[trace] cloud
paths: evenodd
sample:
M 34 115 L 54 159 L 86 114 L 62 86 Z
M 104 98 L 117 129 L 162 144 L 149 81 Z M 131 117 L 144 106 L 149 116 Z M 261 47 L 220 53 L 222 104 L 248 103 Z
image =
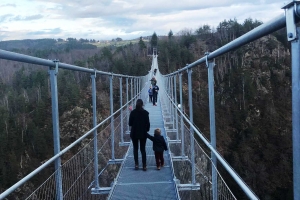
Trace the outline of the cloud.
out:
M 104 17 L 99 20 L 97 20 L 95 25 L 97 26 L 114 27 L 120 29 L 133 26 L 137 21 L 140 21 L 137 19 L 135 19 L 129 16 L 128 17 L 118 16 L 114 16 L 110 17 Z
M 16 7 L 16 4 L 2 4 L 4 5 L 0 5 L 0 9 L 2 7 Z
M 37 20 L 43 18 L 43 15 L 39 14 L 35 15 L 25 16 L 21 16 L 19 15 L 14 17 L 9 20 L 13 21 L 28 21 Z
M 6 34 L 7 36 L 7 31 L 2 31 L 2 28 L 4 27 L 0 27 L 0 40 L 1 42 L 4 38 L 5 40 Z
M 6 15 L 1 15 L 0 18 L 0 22 L 2 22 L 6 21 L 12 16 L 14 15 L 8 14 L 4 14 Z
M 11 0 L 0 0 L 4 5 L 11 5 L 1 12 L 0 20 L 2 26 L 6 26 L 6 39 L 25 38 L 23 37 L 34 38 L 48 37 L 55 38 L 66 38 L 71 37 L 93 39 L 109 39 L 119 37 L 127 39 L 136 38 L 140 36 L 152 35 L 154 31 L 159 35 L 166 35 L 171 28 L 174 34 L 185 28 L 194 30 L 205 24 L 209 25 L 216 28 L 221 21 L 236 18 L 239 23 L 250 17 L 257 20 L 265 22 L 284 12 L 281 8 L 283 4 L 282 0 L 221 0 L 211 0 L 207 1 L 191 0 L 178 1 L 170 0 L 153 0 L 149 1 L 143 0 L 51 0 L 25 0 L 19 1 L 15 5 L 10 3 Z M 13 15 L 10 13 L 18 13 L 18 15 Z M 35 20 L 33 24 L 31 20 Z
M 0 41 L 3 40 L 16 40 L 29 39 L 33 39 L 52 38 L 60 38 L 58 37 L 53 37 L 54 34 L 56 36 L 62 33 L 63 31 L 58 27 L 59 28 L 48 29 L 44 29 L 37 31 L 25 30 L 21 30 L 17 32 L 13 31 L 0 31 Z M 11 39 L 12 38 L 14 39 Z
M 262 6 L 271 3 L 282 3 L 282 0 L 255 0 L 247 2 L 242 2 L 239 0 L 224 0 L 220 1 L 214 0 L 207 1 L 189 0 L 180 1 L 168 0 L 160 1 L 162 0 L 141 1 L 143 0 L 112 0 L 108 1 L 90 0 L 80 1 L 58 0 L 35 0 L 41 2 L 51 2 L 56 4 L 60 9 L 56 9 L 55 13 L 66 18 L 101 18 L 107 16 L 120 16 L 134 14 L 162 15 L 164 14 L 173 13 L 184 11 L 200 10 L 208 8 L 216 8 L 215 13 L 219 7 L 226 7 L 234 5 L 258 5 Z
M 0 22 L 4 22 L 7 21 L 5 22 L 20 21 L 26 21 L 37 20 L 43 18 L 43 15 L 40 14 L 27 16 L 19 16 L 21 15 L 15 16 L 11 14 L 7 14 L 5 15 L 0 16 Z
M 29 36 L 42 35 L 57 34 L 61 33 L 62 32 L 61 28 L 56 28 L 52 29 L 44 29 L 39 31 L 35 31 L 29 32 L 26 34 Z

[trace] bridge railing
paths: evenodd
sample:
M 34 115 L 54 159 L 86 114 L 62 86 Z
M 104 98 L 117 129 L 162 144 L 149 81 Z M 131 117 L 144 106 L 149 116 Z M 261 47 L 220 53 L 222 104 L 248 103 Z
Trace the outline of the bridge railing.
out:
M 207 52 L 204 57 L 172 73 L 166 75 L 160 78 L 162 82 L 164 82 L 168 96 L 172 103 L 168 106 L 172 122 L 176 121 L 177 113 L 185 119 L 185 122 L 189 127 L 191 135 L 197 135 L 211 151 L 211 159 L 213 163 L 211 171 L 211 176 L 213 188 L 213 199 L 217 199 L 218 196 L 217 171 L 215 167 L 219 162 L 226 169 L 250 199 L 258 199 L 256 196 L 221 156 L 217 151 L 216 146 L 216 133 L 214 95 L 214 69 L 215 63 L 214 59 L 226 53 L 234 50 L 244 45 L 280 29 L 286 27 L 287 29 L 287 37 L 288 41 L 291 41 L 292 65 L 292 116 L 293 138 L 293 171 L 294 193 L 294 199 L 300 199 L 300 115 L 300 91 L 299 87 L 300 83 L 300 42 L 299 38 L 300 28 L 295 25 L 300 19 L 300 1 L 293 1 L 283 7 L 285 13 L 272 20 L 271 21 L 261 25 L 229 43 L 212 52 Z M 192 68 L 205 63 L 208 70 L 209 104 L 210 136 L 210 141 L 203 137 L 200 131 L 197 130 L 193 122 L 192 81 Z M 176 85 L 180 87 L 179 91 L 182 92 L 182 82 L 181 78 L 184 72 L 187 72 L 188 86 L 188 94 L 187 96 L 189 108 L 189 116 L 184 116 L 182 108 L 177 107 L 178 103 L 183 106 L 182 98 L 182 94 L 180 94 L 180 102 L 177 102 Z M 191 156 L 192 184 L 195 184 L 195 161 L 196 157 L 192 150 Z M 190 149 L 194 149 L 194 143 L 191 139 Z M 175 80 L 179 76 L 179 83 Z M 177 130 L 180 128 L 174 128 L 175 126 L 172 127 Z M 179 140 L 177 136 L 175 140 Z
M 63 188 L 63 199 L 105 199 L 108 195 L 92 195 L 91 190 L 94 186 L 94 142 L 95 138 L 88 137 L 83 140 L 81 144 L 84 145 L 75 155 L 70 158 L 69 159 L 67 154 L 62 156 L 62 159 L 67 159 L 67 161 L 62 164 L 61 169 Z M 109 188 L 113 182 L 115 177 L 119 170 L 120 165 L 114 165 L 110 164 L 110 161 L 112 153 L 111 142 L 112 142 L 111 135 L 111 128 L 109 123 L 104 123 L 102 128 L 101 125 L 98 129 L 102 129 L 98 134 L 98 169 L 99 173 L 98 178 L 100 188 Z M 56 171 L 26 199 L 53 199 L 56 195 L 55 175 Z M 114 119 L 115 131 L 115 138 L 114 142 L 115 150 L 115 158 L 123 158 L 129 146 L 120 146 L 119 143 L 121 140 L 121 117 L 120 115 Z M 129 136 L 125 134 L 124 140 L 129 142 Z M 127 117 L 125 111 L 122 119 L 126 120 Z
M 107 194 L 113 181 L 113 174 L 118 174 L 118 165 L 114 165 L 122 162 L 124 156 L 129 144 L 129 128 L 128 123 L 129 111 L 129 107 L 134 105 L 136 100 L 139 98 L 145 99 L 149 82 L 149 75 L 138 77 L 103 72 L 95 69 L 90 69 L 62 63 L 56 60 L 52 61 L 16 53 L 0 50 L 0 58 L 10 60 L 40 65 L 49 67 L 50 85 L 51 89 L 52 109 L 53 136 L 54 144 L 54 156 L 2 193 L 0 195 L 0 199 L 8 198 L 13 199 L 20 197 L 30 199 L 92 199 L 96 197 L 90 193 L 102 193 Z M 94 128 L 84 134 L 74 142 L 61 151 L 60 148 L 60 133 L 58 107 L 57 76 L 59 76 L 59 68 L 75 71 L 83 72 L 91 74 L 93 116 L 91 120 Z M 110 100 L 110 104 L 105 106 L 110 107 L 110 115 L 99 124 L 97 119 L 98 113 L 96 105 L 97 96 L 96 79 L 97 75 L 105 76 L 109 76 Z M 116 112 L 112 109 L 117 106 L 113 100 L 114 85 L 119 85 L 119 98 L 120 107 Z M 48 177 L 38 188 L 34 183 L 39 181 L 28 182 L 30 179 L 41 180 Z M 71 153 L 74 149 L 79 152 L 70 158 Z M 34 192 L 32 194 L 32 188 L 36 188 Z M 123 95 L 125 95 L 126 101 L 123 100 Z M 125 84 L 126 89 L 123 89 Z
M 181 199 L 213 199 L 213 195 L 212 175 L 211 171 L 212 167 L 217 171 L 218 199 L 236 199 L 235 197 L 221 176 L 217 169 L 213 164 L 207 153 L 200 145 L 195 136 L 192 135 L 189 128 L 187 127 L 187 123 L 181 122 L 181 114 L 176 112 L 171 115 L 170 100 L 166 92 L 161 92 L 160 96 L 165 125 L 165 129 L 168 137 L 169 148 L 174 169 L 175 178 Z M 192 150 L 191 146 L 193 142 L 195 144 Z M 194 166 L 195 174 L 192 171 Z M 196 161 L 192 162 L 193 157 Z

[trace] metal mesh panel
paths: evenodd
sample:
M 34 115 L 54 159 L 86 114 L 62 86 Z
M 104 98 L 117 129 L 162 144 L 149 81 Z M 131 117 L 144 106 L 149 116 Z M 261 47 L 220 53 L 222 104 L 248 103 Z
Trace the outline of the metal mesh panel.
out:
M 162 105 L 162 113 L 164 117 L 164 121 L 167 134 L 170 141 L 174 141 L 179 140 L 179 142 L 170 142 L 169 147 L 173 158 L 178 157 L 182 158 L 187 157 L 186 159 L 176 159 L 176 161 L 173 161 L 174 173 L 180 184 L 192 184 L 192 163 L 191 161 L 192 151 L 194 152 L 195 160 L 195 176 L 196 183 L 200 183 L 200 190 L 187 190 L 179 191 L 180 198 L 184 200 L 185 199 L 212 199 L 212 186 L 211 179 L 212 163 L 210 158 L 190 132 L 190 128 L 183 124 L 183 130 L 181 127 L 181 116 L 179 112 L 176 120 L 176 116 L 177 112 L 172 113 L 172 109 L 169 104 L 168 99 L 166 95 L 162 95 L 161 99 Z M 217 170 L 218 194 L 218 199 L 222 199 L 227 200 L 232 199 L 236 199 L 220 175 Z M 194 149 L 191 149 L 191 144 L 192 140 L 194 143 Z
M 88 142 L 77 154 L 70 158 L 61 166 L 63 183 L 63 195 L 64 199 L 106 199 L 108 195 L 107 194 L 97 195 L 92 195 L 91 190 L 94 180 L 94 138 L 89 139 L 91 140 L 85 139 L 82 143 Z M 98 179 L 100 187 L 110 187 L 118 173 L 121 165 L 112 165 L 107 163 L 112 157 L 112 145 L 114 146 L 114 156 L 116 159 L 123 158 L 129 146 L 120 146 L 118 142 L 121 142 L 121 117 L 120 115 L 114 119 L 114 144 L 111 139 L 112 133 L 111 128 L 111 124 L 109 124 L 105 127 L 97 134 L 98 154 L 98 167 L 99 175 Z M 55 174 L 53 173 L 50 177 L 26 199 L 55 199 L 55 184 Z M 127 108 L 125 108 L 123 112 L 123 141 L 130 141 L 129 135 L 125 133 L 127 128 L 128 116 Z
M 86 193 L 91 194 L 88 190 L 91 183 L 93 179 L 93 169 L 94 171 L 93 162 L 93 149 L 91 145 L 93 141 L 92 139 L 89 143 L 74 156 L 61 166 L 62 171 L 63 187 L 63 193 L 64 199 L 84 199 Z M 54 174 L 46 181 L 34 192 L 26 199 L 52 199 L 51 197 L 55 198 L 55 178 Z
M 150 186 L 146 184 L 142 185 L 139 185 L 139 190 L 136 190 L 136 186 L 134 185 L 121 185 L 117 186 L 115 190 L 115 194 L 112 199 L 115 200 L 134 200 L 149 199 L 158 200 L 156 199 L 170 200 L 174 200 L 174 194 L 171 192 L 164 192 L 167 191 L 174 191 L 175 189 L 173 184 L 167 183 L 156 183 L 155 185 L 151 185 L 151 187 L 148 187 Z
M 27 199 L 35 200 L 44 199 L 54 199 L 56 198 L 55 195 L 55 176 L 56 175 L 52 174 L 35 192 L 30 195 Z M 42 192 L 37 192 L 39 191 L 44 191 Z

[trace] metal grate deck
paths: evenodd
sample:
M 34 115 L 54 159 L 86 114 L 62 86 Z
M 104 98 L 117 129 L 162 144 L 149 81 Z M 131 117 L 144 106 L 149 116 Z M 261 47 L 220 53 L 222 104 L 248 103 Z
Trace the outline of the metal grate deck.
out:
M 173 177 L 174 177 L 171 163 L 170 162 L 170 156 L 168 152 L 164 151 L 165 166 L 161 168 L 161 170 L 156 169 L 155 157 L 152 148 L 152 141 L 148 139 L 146 144 L 147 164 L 147 171 L 142 171 L 142 166 L 140 163 L 140 169 L 135 171 L 134 166 L 133 149 L 132 145 L 130 145 L 128 153 L 122 165 L 121 170 L 119 174 L 111 191 L 110 199 L 115 200 L 123 200 L 128 199 L 132 200 L 136 199 L 141 200 L 149 199 L 162 200 L 170 200 L 179 199 L 177 193 L 177 189 Z M 164 137 L 166 136 L 165 132 L 160 103 L 158 101 L 158 106 L 154 106 L 148 102 L 145 106 L 145 108 L 149 113 L 151 127 L 150 128 L 149 134 L 153 135 L 155 128 L 160 128 Z M 139 150 L 139 160 L 141 164 L 141 155 Z

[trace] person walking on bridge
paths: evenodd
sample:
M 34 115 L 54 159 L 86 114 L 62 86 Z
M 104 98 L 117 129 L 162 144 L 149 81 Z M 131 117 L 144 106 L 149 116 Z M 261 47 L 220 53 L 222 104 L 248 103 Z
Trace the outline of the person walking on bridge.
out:
M 157 106 L 157 97 L 159 89 L 159 87 L 155 84 L 152 89 L 153 93 L 152 91 L 153 95 L 152 93 L 153 97 L 152 99 L 153 105 L 153 106 Z
M 139 168 L 138 154 L 139 142 L 140 144 L 140 149 L 142 156 L 143 170 L 145 171 L 147 170 L 146 159 L 146 149 L 145 149 L 147 137 L 147 133 L 150 129 L 150 127 L 149 112 L 143 109 L 143 103 L 142 99 L 138 99 L 136 103 L 136 108 L 130 113 L 129 120 L 129 125 L 131 128 L 130 136 L 133 144 L 133 150 L 135 165 L 135 169 L 138 170 Z
M 151 85 L 148 91 L 149 97 L 149 102 L 152 103 L 152 99 L 153 95 L 152 87 Z
M 151 80 L 150 79 L 152 87 L 157 84 L 157 80 L 156 79 L 154 75 Z
M 164 167 L 164 161 L 163 152 L 168 150 L 166 143 L 163 136 L 161 135 L 161 131 L 158 127 L 154 132 L 154 136 L 152 136 L 147 133 L 147 138 L 153 141 L 153 150 L 155 154 L 156 163 L 157 167 L 157 170 L 160 170 L 161 167 Z

